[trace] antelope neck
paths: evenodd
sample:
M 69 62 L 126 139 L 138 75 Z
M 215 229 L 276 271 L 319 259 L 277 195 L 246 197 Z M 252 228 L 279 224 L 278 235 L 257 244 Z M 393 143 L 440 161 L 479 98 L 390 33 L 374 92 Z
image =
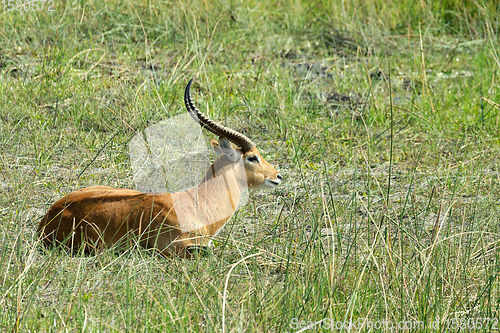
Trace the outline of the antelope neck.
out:
M 240 163 L 225 165 L 221 168 L 217 170 L 217 166 L 212 165 L 201 184 L 190 190 L 172 194 L 175 212 L 178 218 L 179 226 L 183 232 L 195 232 L 205 236 L 215 236 L 234 213 L 241 198 L 243 190 L 246 188 L 246 179 L 245 170 L 242 162 Z

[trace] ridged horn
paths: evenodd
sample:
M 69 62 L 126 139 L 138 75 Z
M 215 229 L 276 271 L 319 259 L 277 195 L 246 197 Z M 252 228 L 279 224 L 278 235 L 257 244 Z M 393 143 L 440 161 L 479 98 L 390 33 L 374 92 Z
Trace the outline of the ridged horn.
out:
M 234 130 L 224 126 L 212 120 L 208 117 L 199 111 L 192 100 L 190 90 L 193 79 L 191 79 L 186 87 L 184 96 L 184 100 L 186 108 L 191 117 L 203 127 L 201 128 L 205 128 L 216 135 L 227 138 L 230 141 L 242 148 L 243 151 L 246 152 L 253 149 L 255 145 L 249 138 L 242 134 Z

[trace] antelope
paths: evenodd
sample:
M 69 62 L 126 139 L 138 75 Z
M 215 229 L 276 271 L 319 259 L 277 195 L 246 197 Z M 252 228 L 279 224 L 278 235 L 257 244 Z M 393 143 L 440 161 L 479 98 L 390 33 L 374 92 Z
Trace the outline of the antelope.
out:
M 214 238 L 234 214 L 245 189 L 272 189 L 278 186 L 282 180 L 280 173 L 262 157 L 253 142 L 243 134 L 215 122 L 198 110 L 191 97 L 192 78 L 186 87 L 184 95 L 185 107 L 192 118 L 204 128 L 218 136 L 219 140 L 212 139 L 210 143 L 219 156 L 209 168 L 200 184 L 194 188 L 182 192 L 170 193 L 143 193 L 138 191 L 104 186 L 94 186 L 75 191 L 56 201 L 50 208 L 39 224 L 37 232 L 39 237 L 46 246 L 61 245 L 73 252 L 83 248 L 86 253 L 114 246 L 122 247 L 133 244 L 135 239 L 142 247 L 156 250 L 163 256 L 172 256 L 191 257 L 201 251 L 206 251 Z

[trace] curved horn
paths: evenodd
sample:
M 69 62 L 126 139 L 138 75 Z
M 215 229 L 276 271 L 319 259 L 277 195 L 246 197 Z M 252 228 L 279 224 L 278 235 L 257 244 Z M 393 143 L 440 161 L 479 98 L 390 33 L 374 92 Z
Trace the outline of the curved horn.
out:
M 193 79 L 191 79 L 188 84 L 185 90 L 184 99 L 185 105 L 188 112 L 194 120 L 198 122 L 202 127 L 219 136 L 227 138 L 230 141 L 242 148 L 245 152 L 252 149 L 256 146 L 249 138 L 242 134 L 234 130 L 224 126 L 212 120 L 208 117 L 199 111 L 195 105 L 191 97 L 190 89 Z

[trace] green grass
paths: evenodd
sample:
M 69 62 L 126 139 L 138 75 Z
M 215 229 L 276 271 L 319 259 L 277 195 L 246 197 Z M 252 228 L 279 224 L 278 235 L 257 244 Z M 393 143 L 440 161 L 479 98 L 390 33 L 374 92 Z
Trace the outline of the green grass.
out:
M 425 328 L 398 331 L 445 331 L 467 322 L 479 331 L 499 331 L 493 319 L 500 317 L 499 121 L 500 115 L 500 6 L 494 1 L 462 2 L 457 1 L 342 1 L 212 2 L 158 2 L 130 1 L 78 1 L 55 4 L 53 12 L 0 12 L 0 329 L 9 332 L 139 331 L 143 332 L 216 331 L 298 332 L 301 322 L 317 323 L 352 321 L 424 322 Z M 127 143 L 135 132 L 184 110 L 182 92 L 191 77 L 195 77 L 194 98 L 210 116 L 246 133 L 258 146 L 267 160 L 278 165 L 285 182 L 273 192 L 251 192 L 249 203 L 230 220 L 209 255 L 195 260 L 163 259 L 137 247 L 118 254 L 108 250 L 93 256 L 70 256 L 62 252 L 41 250 L 35 234 L 36 226 L 53 201 L 79 188 L 96 185 L 133 188 Z

